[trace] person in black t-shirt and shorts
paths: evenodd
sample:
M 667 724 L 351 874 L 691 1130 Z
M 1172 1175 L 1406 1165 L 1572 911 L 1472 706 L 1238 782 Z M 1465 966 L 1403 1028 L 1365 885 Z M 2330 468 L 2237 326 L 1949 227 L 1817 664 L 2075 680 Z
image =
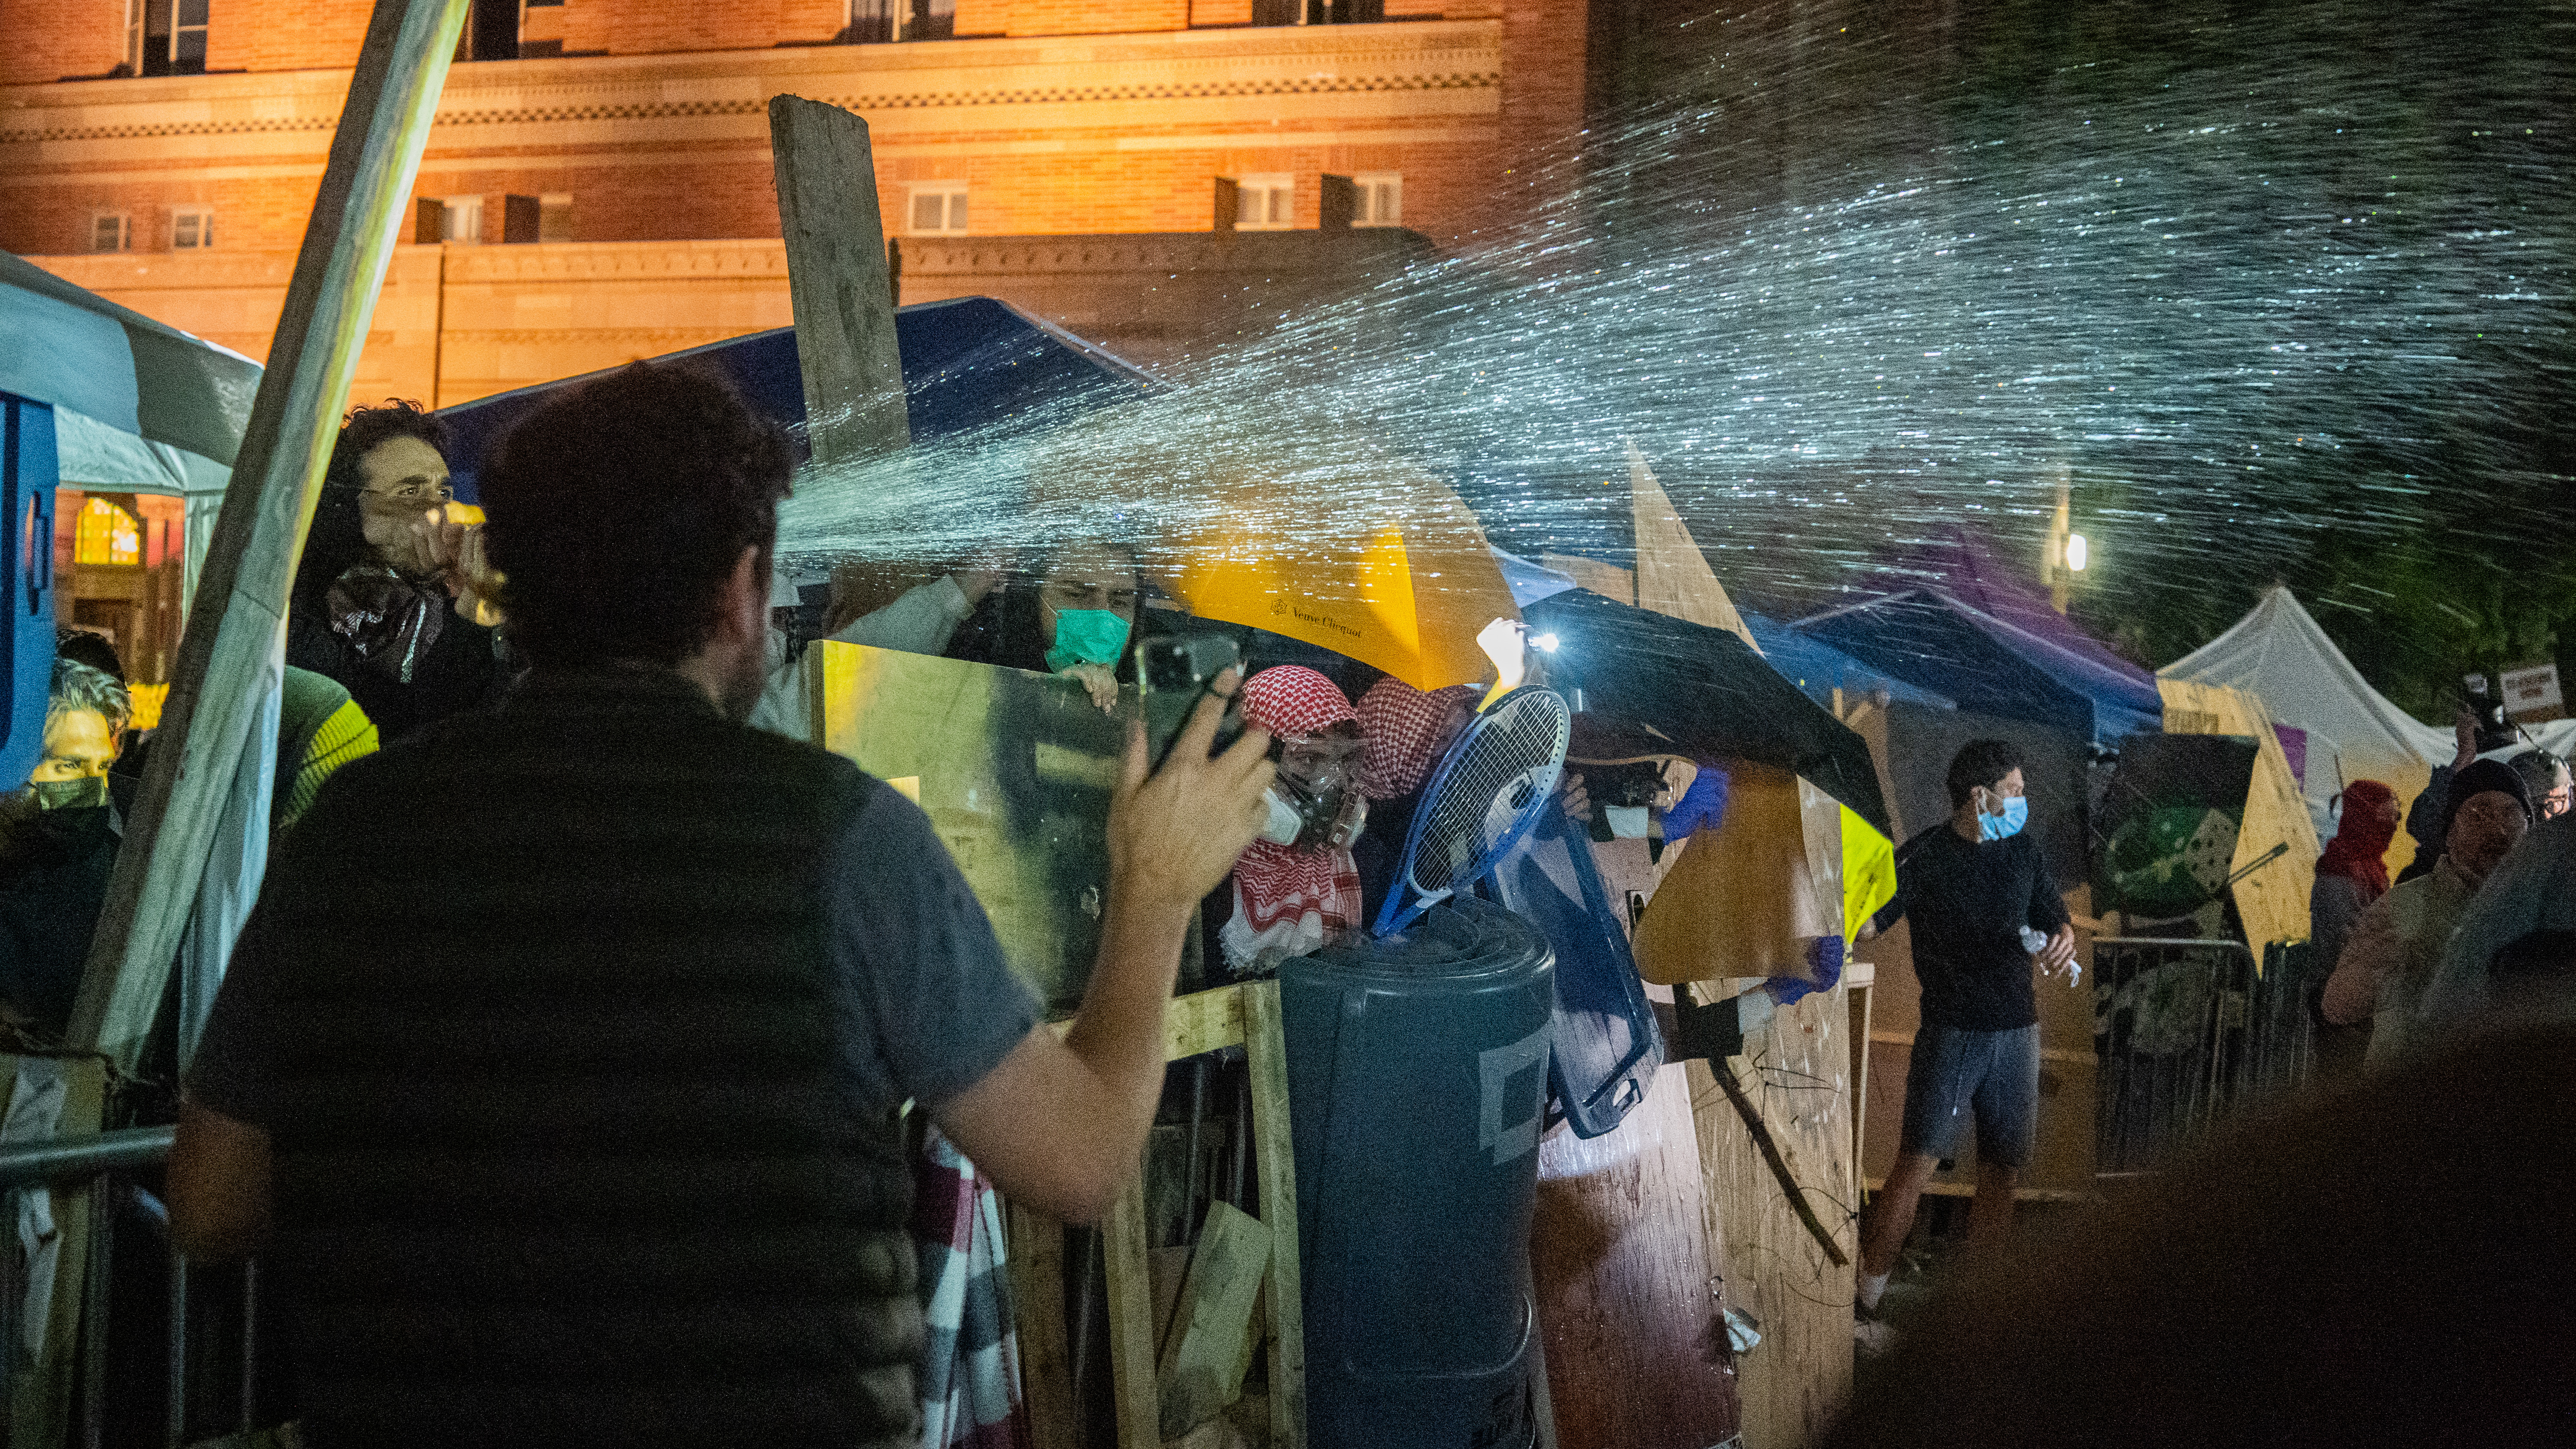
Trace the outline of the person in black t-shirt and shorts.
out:
M 1921 1024 L 1912 1046 L 1898 1160 L 1864 1216 L 1858 1296 L 1863 1311 L 1874 1311 L 1914 1217 L 1921 1191 L 1971 1113 L 1976 1127 L 1978 1177 L 1970 1227 L 1970 1242 L 1989 1245 L 2010 1230 L 2017 1173 L 2030 1159 L 2035 1127 L 2040 1041 L 2032 969 L 2053 976 L 2072 966 L 2075 942 L 2070 919 L 2033 838 L 2023 831 L 2028 811 L 2021 757 L 2009 743 L 1978 739 L 1962 747 L 1947 772 L 1951 819 L 1910 839 L 1897 853 L 1898 892 L 1869 924 L 1873 934 L 1910 915 L 1913 963 L 1921 988 Z

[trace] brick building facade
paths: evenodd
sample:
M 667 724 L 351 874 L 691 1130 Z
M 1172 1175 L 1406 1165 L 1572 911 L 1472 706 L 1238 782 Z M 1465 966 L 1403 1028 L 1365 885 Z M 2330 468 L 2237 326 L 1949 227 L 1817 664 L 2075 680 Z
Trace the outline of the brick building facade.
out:
M 1247 286 L 1279 286 L 1282 271 L 1326 286 L 1350 258 L 1467 248 L 1512 225 L 1535 158 L 1572 146 L 1583 124 L 1586 5 L 1555 0 L 477 0 L 463 59 L 451 71 L 364 363 L 359 393 L 431 396 L 444 403 L 788 321 L 765 120 L 766 99 L 784 91 L 849 105 L 870 120 L 886 229 L 920 258 L 905 268 L 905 301 L 979 291 L 1012 299 L 1156 363 L 1221 344 L 1234 318 L 1163 319 L 1140 331 L 1124 299 L 1173 264 L 1243 269 Z M 0 0 L 0 245 L 164 320 L 257 356 L 265 349 L 370 7 L 365 0 Z M 1312 243 L 1228 248 L 1232 230 L 1307 232 Z M 1334 237 L 1343 229 L 1409 231 L 1409 238 Z

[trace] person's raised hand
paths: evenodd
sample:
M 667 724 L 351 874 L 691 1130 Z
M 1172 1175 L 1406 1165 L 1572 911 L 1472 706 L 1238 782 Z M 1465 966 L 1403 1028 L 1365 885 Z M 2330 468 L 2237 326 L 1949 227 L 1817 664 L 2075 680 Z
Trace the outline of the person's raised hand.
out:
M 1268 758 L 1270 734 L 1250 727 L 1222 754 L 1210 756 L 1218 724 L 1242 678 L 1240 669 L 1228 669 L 1185 724 L 1160 770 L 1151 771 L 1142 724 L 1131 725 L 1122 779 L 1114 795 L 1108 823 L 1113 897 L 1143 895 L 1149 903 L 1185 910 L 1217 888 L 1252 841 L 1268 815 L 1264 798 L 1276 770 Z
M 954 572 L 951 576 L 970 609 L 978 605 L 1007 575 L 1014 560 L 1010 550 L 993 550 L 980 555 L 969 565 Z
M 1109 666 L 1091 663 L 1080 663 L 1063 670 L 1064 675 L 1082 682 L 1093 704 L 1105 713 L 1115 713 L 1118 704 L 1119 688 L 1114 672 Z

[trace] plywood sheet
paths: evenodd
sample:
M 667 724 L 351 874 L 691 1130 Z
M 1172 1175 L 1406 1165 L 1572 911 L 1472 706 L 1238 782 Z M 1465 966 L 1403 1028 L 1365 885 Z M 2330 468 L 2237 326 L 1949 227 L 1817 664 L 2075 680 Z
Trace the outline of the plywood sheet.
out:
M 1692 1112 L 1702 1158 L 1708 1228 L 1730 1300 L 1758 1319 L 1765 1341 L 1738 1362 L 1743 1440 L 1762 1449 L 1793 1449 L 1819 1442 L 1848 1397 L 1851 1388 L 1853 1275 L 1847 1261 L 1857 1257 L 1857 1187 L 1850 1179 L 1852 1049 L 1846 988 L 1840 985 L 1782 1009 L 1741 1059 L 1688 1063 Z M 1712 1071 L 1733 1071 L 1788 1162 L 1801 1194 L 1841 1247 L 1847 1264 L 1837 1267 L 1808 1232 Z M 1840 818 L 1835 802 L 1802 782 L 1802 810 L 1815 885 L 1838 915 Z
M 1587 1141 L 1563 1129 L 1542 1141 L 1531 1259 L 1558 1443 L 1562 1449 L 1701 1449 L 1725 1441 L 1738 1427 L 1737 1385 L 1727 1357 L 1704 1208 L 1704 1186 L 1685 1070 L 1662 1068 L 1646 1098 L 1612 1133 Z
M 1762 652 L 1692 535 L 1633 442 L 1627 448 L 1636 552 L 1635 584 L 1638 606 L 1703 626 L 1732 632 L 1758 653 Z
M 2274 847 L 2285 847 L 2283 855 L 2247 873 L 2232 889 L 2239 916 L 2258 955 L 2267 943 L 2305 940 L 2309 933 L 2309 904 L 2320 847 L 2303 792 L 2258 695 L 2239 689 L 2159 676 L 2158 685 L 2165 704 L 2165 733 L 2239 736 L 2254 739 L 2258 753 L 2230 872 L 2245 871 Z

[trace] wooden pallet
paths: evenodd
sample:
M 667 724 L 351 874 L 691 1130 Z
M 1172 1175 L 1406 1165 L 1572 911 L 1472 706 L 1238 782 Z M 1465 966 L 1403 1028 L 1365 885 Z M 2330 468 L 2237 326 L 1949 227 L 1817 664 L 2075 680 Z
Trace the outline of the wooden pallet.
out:
M 1263 1216 L 1272 1247 L 1262 1296 L 1266 1332 L 1274 1347 L 1269 1370 L 1270 1443 L 1274 1449 L 1303 1449 L 1305 1441 L 1305 1379 L 1294 1160 L 1278 982 L 1264 981 L 1203 991 L 1174 999 L 1165 1010 L 1165 1060 L 1172 1062 L 1238 1045 L 1246 1048 L 1250 1066 L 1254 1148 Z M 1149 1280 L 1144 1175 L 1139 1171 L 1103 1223 L 1111 1371 L 1118 1449 L 1162 1449 L 1156 1323 Z M 1037 1449 L 1073 1449 L 1082 1442 L 1074 1410 L 1071 1356 L 1065 1333 L 1065 1273 L 1058 1222 L 1013 1204 L 1010 1249 L 1026 1399 Z

